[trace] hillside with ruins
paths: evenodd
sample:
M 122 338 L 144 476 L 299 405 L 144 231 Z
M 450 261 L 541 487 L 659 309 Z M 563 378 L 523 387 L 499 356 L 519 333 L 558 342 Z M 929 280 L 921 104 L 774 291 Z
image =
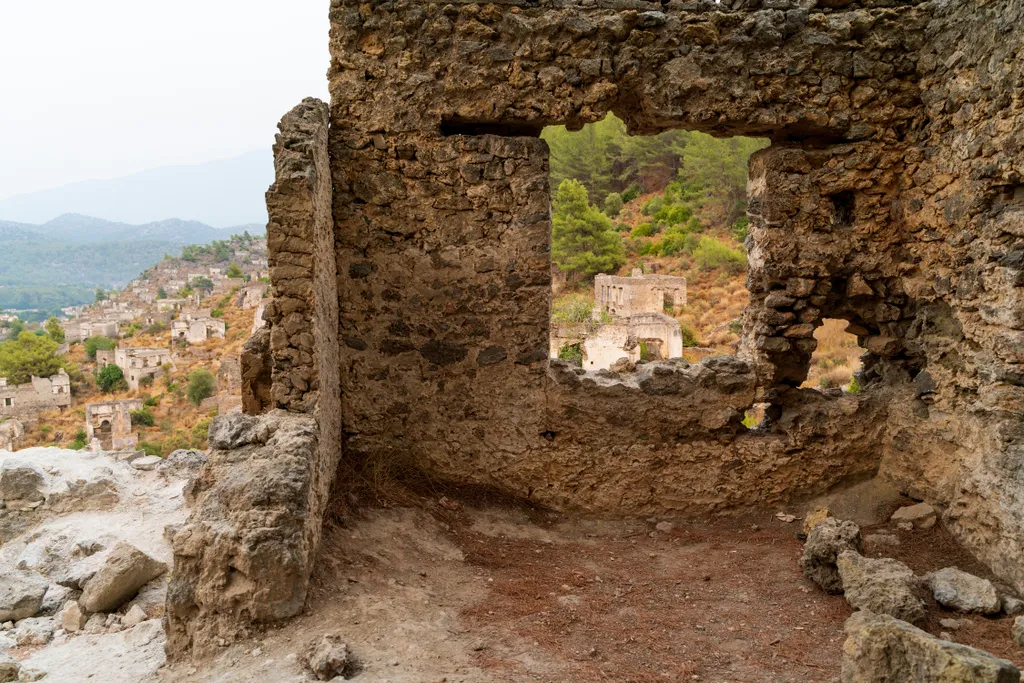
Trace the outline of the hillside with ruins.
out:
M 297 99 L 276 121 L 265 239 L 246 229 L 152 259 L 120 287 L 95 287 L 90 301 L 36 319 L 0 314 L 0 682 L 217 683 L 392 682 L 1021 683 L 1024 654 L 1024 0 L 730 0 L 695 2 L 509 0 L 500 4 L 331 0 L 317 23 L 327 98 Z M 181 8 L 136 4 L 150 43 L 226 40 L 264 18 L 267 44 L 232 51 L 231 69 L 188 106 L 230 137 L 268 104 L 245 97 L 284 90 L 301 69 L 286 67 L 311 38 L 289 34 L 301 11 L 248 3 L 244 17 L 210 4 L 202 20 L 167 26 Z M 4 245 L 32 244 L 33 226 L 0 224 Z M 177 98 L 190 97 L 167 70 L 146 73 Z M 130 239 L 193 229 L 177 223 L 128 232 Z M 185 125 L 159 133 L 178 146 L 198 135 Z M 274 66 L 261 77 L 246 68 L 269 54 Z M 95 29 L 99 8 L 88 8 L 80 30 Z M 222 55 L 208 52 L 201 65 L 216 73 Z M 125 45 L 141 63 L 148 45 Z

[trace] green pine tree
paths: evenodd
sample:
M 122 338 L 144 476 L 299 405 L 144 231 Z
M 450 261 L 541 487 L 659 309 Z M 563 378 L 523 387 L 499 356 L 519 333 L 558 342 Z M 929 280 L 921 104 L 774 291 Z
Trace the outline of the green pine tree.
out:
M 625 263 L 626 258 L 619 234 L 615 231 L 612 221 L 603 213 L 589 203 L 587 190 L 582 183 L 576 180 L 565 180 L 559 185 L 553 204 L 552 259 L 559 268 L 575 280 L 587 280 L 599 273 L 613 272 Z

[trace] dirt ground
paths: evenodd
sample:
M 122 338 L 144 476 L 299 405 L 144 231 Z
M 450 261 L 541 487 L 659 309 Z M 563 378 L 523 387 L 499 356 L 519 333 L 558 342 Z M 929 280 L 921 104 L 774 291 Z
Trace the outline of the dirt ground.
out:
M 298 659 L 307 642 L 325 633 L 340 633 L 363 666 L 355 681 L 403 683 L 562 682 L 746 681 L 838 681 L 845 620 L 852 612 L 842 596 L 828 596 L 801 575 L 797 563 L 802 548 L 799 521 L 784 523 L 769 513 L 741 519 L 657 527 L 658 520 L 614 521 L 583 520 L 514 506 L 463 502 L 436 496 L 417 507 L 367 509 L 327 534 L 309 613 L 249 643 L 229 648 L 222 657 L 198 670 L 168 672 L 163 681 L 270 682 L 303 681 Z M 902 532 L 885 525 L 900 541 L 883 554 L 906 561 L 918 574 L 947 565 L 984 573 L 940 528 Z M 1024 652 L 1009 638 L 1010 620 L 971 616 L 952 637 L 1024 665 Z M 938 619 L 953 616 L 931 602 L 926 630 L 939 634 Z

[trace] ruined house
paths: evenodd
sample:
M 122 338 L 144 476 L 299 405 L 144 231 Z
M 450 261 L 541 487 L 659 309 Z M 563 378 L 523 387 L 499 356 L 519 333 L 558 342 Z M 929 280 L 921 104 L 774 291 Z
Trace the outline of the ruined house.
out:
M 486 486 L 549 508 L 615 515 L 702 515 L 772 507 L 876 475 L 942 510 L 942 524 L 1003 580 L 1024 592 L 1024 507 L 1019 486 L 1024 458 L 1024 73 L 1023 0 L 648 2 L 644 0 L 365 3 L 337 0 L 330 6 L 330 105 L 309 99 L 284 116 L 275 148 L 276 181 L 268 193 L 268 247 L 274 299 L 247 355 L 247 408 L 277 412 L 241 421 L 246 430 L 217 433 L 192 520 L 174 536 L 175 568 L 166 612 L 171 657 L 238 635 L 248 622 L 278 619 L 301 612 L 325 511 L 340 463 L 399 455 L 437 479 Z M 548 148 L 538 135 L 546 125 L 582 126 L 614 111 L 635 135 L 673 128 L 767 138 L 772 143 L 751 158 L 748 189 L 750 296 L 739 353 L 695 363 L 649 362 L 621 383 L 603 380 L 548 358 L 551 287 Z M 823 319 L 844 319 L 866 353 L 858 394 L 801 389 Z M 758 401 L 769 405 L 758 430 L 743 426 L 744 413 Z
M 226 331 L 226 323 L 221 319 L 211 317 L 207 315 L 197 315 L 182 318 L 171 323 L 171 341 L 186 341 L 190 343 L 200 343 L 212 338 L 224 338 Z
M 120 321 L 109 319 L 75 319 L 63 324 L 65 337 L 69 342 L 82 341 L 94 336 L 102 336 L 114 339 L 120 337 Z
M 680 357 L 683 349 L 683 337 L 680 323 L 673 317 L 664 313 L 686 305 L 686 279 L 682 276 L 644 275 L 640 269 L 634 269 L 630 277 L 620 277 L 598 274 L 595 278 L 595 305 L 592 321 L 576 324 L 552 323 L 549 349 L 551 358 L 560 358 L 569 346 L 578 349 L 581 355 L 579 361 L 586 370 L 608 369 L 623 357 L 632 362 L 640 360 L 661 360 Z
M 133 450 L 138 444 L 138 436 L 132 430 L 130 412 L 143 409 L 142 399 L 119 400 L 87 404 L 85 411 L 87 437 L 91 443 L 96 442 L 102 450 Z
M 148 377 L 156 378 L 165 374 L 165 366 L 175 367 L 169 350 L 161 348 L 118 348 L 114 350 L 97 350 L 96 355 L 96 368 L 98 372 L 108 365 L 116 365 L 121 369 L 130 390 L 135 391 L 139 389 L 141 381 Z
M 63 410 L 71 406 L 70 378 L 62 368 L 56 375 L 46 378 L 32 376 L 29 383 L 18 385 L 11 385 L 6 378 L 0 376 L 0 416 L 25 417 L 35 417 L 39 412 L 57 409 Z

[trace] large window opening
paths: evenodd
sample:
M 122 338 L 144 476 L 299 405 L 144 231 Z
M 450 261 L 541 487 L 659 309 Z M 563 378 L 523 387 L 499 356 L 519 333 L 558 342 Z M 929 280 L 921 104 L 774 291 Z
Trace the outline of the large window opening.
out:
M 690 362 L 735 352 L 742 332 L 741 316 L 750 298 L 746 286 L 746 191 L 749 156 L 769 141 L 742 137 L 717 139 L 703 133 L 675 130 L 648 137 L 627 135 L 624 123 L 612 114 L 575 132 L 560 126 L 546 128 L 542 135 L 550 149 L 552 201 L 552 282 L 551 357 L 568 360 L 589 371 L 627 368 L 633 363 L 682 357 Z

